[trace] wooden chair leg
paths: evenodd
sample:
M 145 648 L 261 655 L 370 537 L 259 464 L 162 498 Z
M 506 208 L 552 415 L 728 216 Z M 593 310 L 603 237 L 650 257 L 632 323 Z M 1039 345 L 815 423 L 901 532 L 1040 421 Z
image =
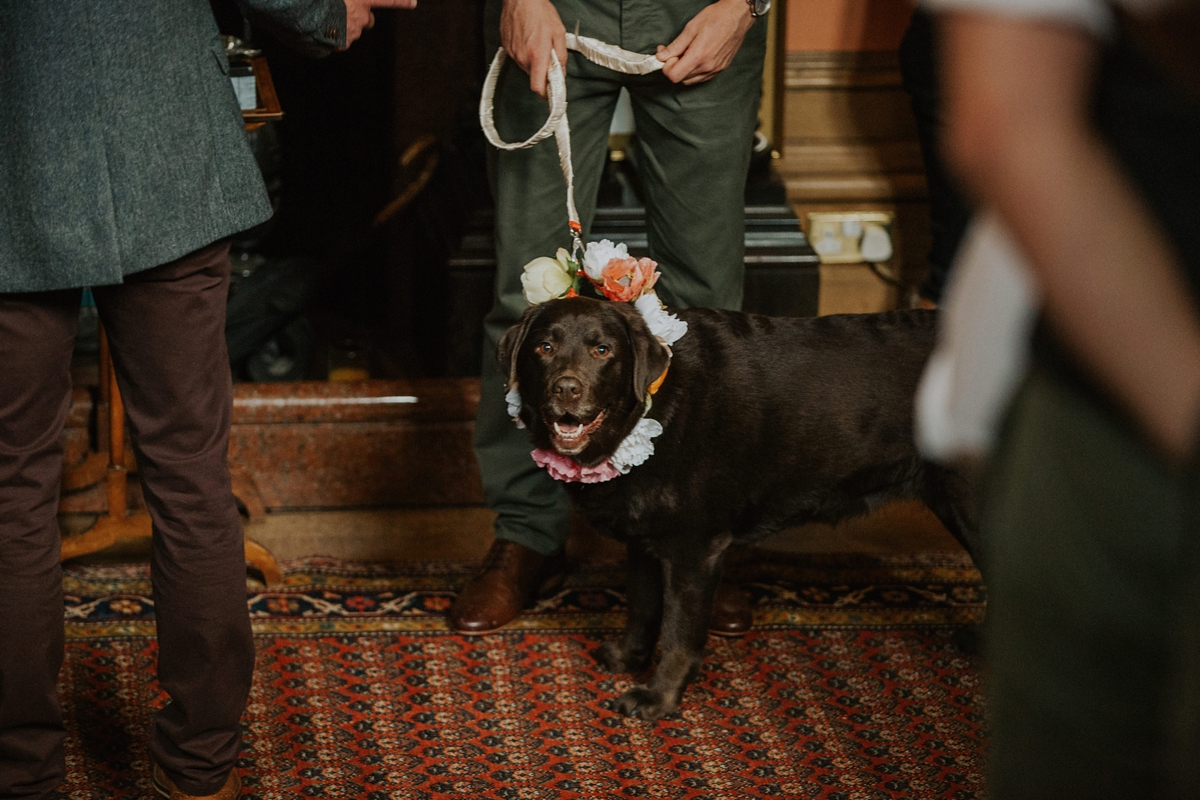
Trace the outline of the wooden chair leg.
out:
M 100 325 L 99 336 L 99 372 L 100 388 L 98 402 L 96 407 L 97 419 L 97 450 L 88 453 L 83 461 L 75 465 L 64 468 L 61 480 L 61 491 L 73 491 L 97 484 L 104 479 L 110 462 L 109 452 L 104 446 L 109 434 L 107 415 L 110 391 L 111 365 L 107 338 L 104 328 Z M 126 459 L 127 467 L 130 460 Z
M 84 488 L 99 483 L 105 476 L 108 468 L 109 460 L 108 453 L 103 451 L 93 451 L 88 454 L 83 461 L 69 468 L 64 470 L 61 481 L 61 491 L 68 492 Z
M 245 469 L 231 468 L 232 489 L 235 496 L 245 510 L 248 518 L 252 521 L 260 521 L 266 514 L 265 505 L 253 477 Z
M 152 523 L 148 514 L 137 514 L 121 518 L 115 518 L 108 516 L 101 516 L 93 527 L 81 534 L 64 538 L 61 547 L 60 562 L 102 551 L 119 542 L 152 536 Z
M 109 450 L 106 476 L 107 514 L 99 518 L 94 526 L 84 533 L 63 540 L 60 552 L 60 562 L 104 550 L 120 541 L 152 537 L 152 526 L 149 514 L 128 515 L 127 474 L 125 462 L 124 408 L 109 359 L 106 338 L 102 335 L 102 374 L 107 378 Z
M 61 544 L 60 561 L 87 555 L 103 550 L 121 541 L 152 537 L 151 517 L 145 513 L 130 515 L 128 509 L 125 433 L 125 411 L 112 366 L 106 335 L 101 327 L 101 375 L 103 383 L 102 395 L 107 401 L 107 428 L 109 444 L 108 454 L 94 453 L 85 461 L 85 467 L 73 469 L 69 483 L 64 475 L 64 488 L 79 488 L 98 482 L 102 476 L 107 480 L 107 514 L 100 517 L 92 528 L 81 534 L 65 538 Z M 245 560 L 262 573 L 267 586 L 279 586 L 284 579 L 275 557 L 263 546 L 247 538 L 245 542 Z M 234 480 L 235 492 L 253 519 L 265 516 L 265 509 L 252 478 L 243 471 L 236 471 Z M 94 479 L 78 484 L 93 475 Z
M 273 588 L 282 585 L 283 579 L 281 570 L 274 556 L 264 547 L 250 538 L 245 538 L 245 560 L 262 574 L 266 585 Z

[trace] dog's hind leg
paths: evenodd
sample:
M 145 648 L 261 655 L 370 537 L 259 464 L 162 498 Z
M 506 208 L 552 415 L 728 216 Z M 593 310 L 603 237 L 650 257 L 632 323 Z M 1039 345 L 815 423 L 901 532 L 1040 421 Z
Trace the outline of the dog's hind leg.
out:
M 675 712 L 686 685 L 699 673 L 713 599 L 720 573 L 721 556 L 730 539 L 724 536 L 721 542 L 712 542 L 707 552 L 695 553 L 683 542 L 662 559 L 663 589 L 663 616 L 661 628 L 661 660 L 649 683 L 629 689 L 618 698 L 617 708 L 622 714 L 653 721 Z
M 650 664 L 658 638 L 662 617 L 663 595 L 662 565 L 658 558 L 648 553 L 638 539 L 630 539 L 627 550 L 627 619 L 624 631 L 620 638 L 605 642 L 592 653 L 607 671 L 637 673 L 646 669 Z
M 970 554 L 977 568 L 986 577 L 983 555 L 983 543 L 980 535 L 978 507 L 982 477 L 982 464 L 962 462 L 955 469 L 928 464 L 925 477 L 925 488 L 922 497 L 926 504 Z M 954 635 L 954 642 L 962 652 L 973 654 L 979 652 L 982 627 L 977 624 L 967 624 L 958 628 Z
M 951 468 L 930 463 L 925 465 L 922 485 L 921 498 L 947 529 L 969 553 L 982 572 L 982 542 L 980 538 L 978 502 L 980 502 L 981 466 L 967 463 Z

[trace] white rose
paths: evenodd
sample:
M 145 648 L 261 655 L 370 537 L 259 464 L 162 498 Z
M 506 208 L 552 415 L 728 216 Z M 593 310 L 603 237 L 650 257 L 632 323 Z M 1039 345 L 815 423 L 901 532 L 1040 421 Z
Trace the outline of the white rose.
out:
M 573 285 L 573 278 L 564 271 L 562 265 L 554 259 L 543 257 L 534 259 L 525 266 L 521 279 L 525 298 L 531 304 L 538 304 L 564 296 Z
M 564 248 L 559 247 L 556 252 L 555 259 L 563 270 L 570 275 L 574 275 L 577 271 L 577 267 L 575 263 L 571 258 L 571 254 Z
M 665 310 L 656 294 L 652 291 L 638 298 L 634 303 L 635 307 L 646 322 L 651 332 L 665 344 L 669 346 L 675 343 L 687 333 L 687 323 Z
M 584 271 L 591 280 L 598 283 L 603 280 L 603 270 L 613 258 L 622 259 L 629 257 L 627 246 L 623 243 L 615 244 L 609 240 L 604 239 L 597 242 L 590 242 L 586 247 L 583 258 Z

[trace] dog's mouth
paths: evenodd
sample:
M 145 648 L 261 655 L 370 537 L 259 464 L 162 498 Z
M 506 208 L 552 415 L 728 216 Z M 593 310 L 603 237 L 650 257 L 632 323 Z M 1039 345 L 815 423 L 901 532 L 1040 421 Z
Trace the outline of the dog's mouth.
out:
M 545 420 L 549 429 L 551 442 L 555 450 L 564 455 L 573 456 L 583 451 L 587 446 L 593 433 L 602 426 L 605 416 L 605 411 L 601 410 L 590 422 L 584 422 L 571 413 L 560 415 L 557 420 L 552 420 L 548 416 Z

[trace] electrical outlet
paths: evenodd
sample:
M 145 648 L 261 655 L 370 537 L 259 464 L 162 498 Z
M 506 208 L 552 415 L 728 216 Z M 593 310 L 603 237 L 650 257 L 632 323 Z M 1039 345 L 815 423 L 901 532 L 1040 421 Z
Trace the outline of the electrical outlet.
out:
M 810 212 L 808 216 L 808 238 L 823 264 L 883 263 L 889 260 L 893 253 L 891 234 L 894 217 L 893 212 Z

